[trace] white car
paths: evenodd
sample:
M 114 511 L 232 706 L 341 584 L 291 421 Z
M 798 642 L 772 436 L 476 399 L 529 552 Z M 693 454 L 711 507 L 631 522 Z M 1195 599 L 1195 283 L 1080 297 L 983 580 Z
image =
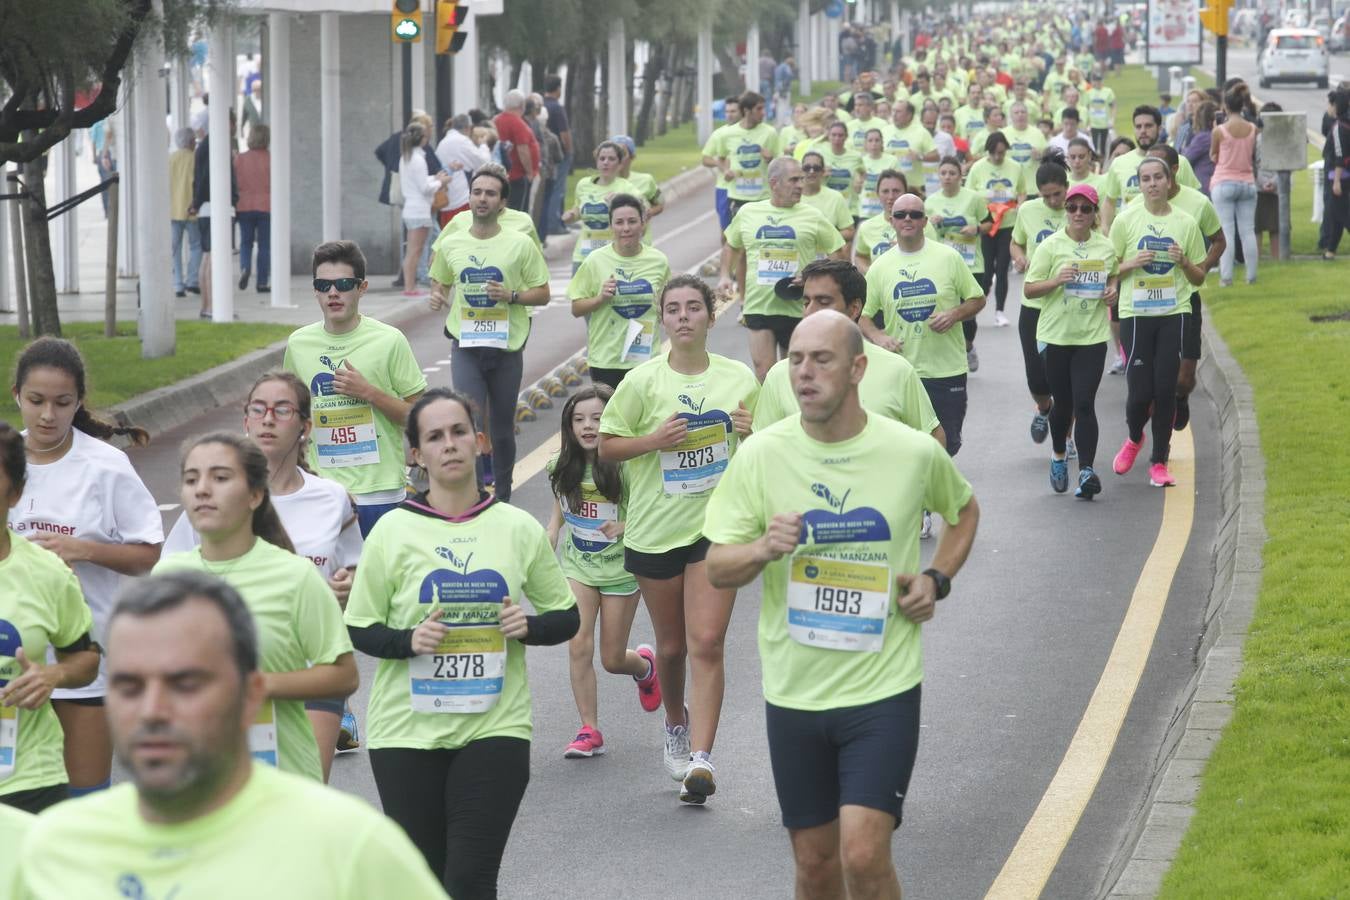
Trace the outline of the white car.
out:
M 1259 86 L 1267 89 L 1275 81 L 1291 81 L 1316 82 L 1319 88 L 1327 88 L 1329 80 L 1329 57 L 1324 36 L 1313 28 L 1283 28 L 1270 31 L 1258 62 Z

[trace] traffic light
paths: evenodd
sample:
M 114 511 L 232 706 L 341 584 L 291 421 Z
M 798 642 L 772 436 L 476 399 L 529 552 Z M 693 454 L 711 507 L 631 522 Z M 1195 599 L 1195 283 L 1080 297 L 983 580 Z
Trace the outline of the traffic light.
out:
M 462 48 L 467 38 L 467 33 L 458 30 L 463 23 L 468 11 L 467 6 L 462 0 L 436 0 L 435 24 L 436 54 L 455 54 Z
M 1217 36 L 1228 36 L 1229 12 L 1233 0 L 1207 0 L 1207 6 L 1199 11 L 1199 18 L 1205 28 L 1209 30 Z
M 422 38 L 422 23 L 421 0 L 391 0 L 391 39 L 395 44 L 420 42 Z

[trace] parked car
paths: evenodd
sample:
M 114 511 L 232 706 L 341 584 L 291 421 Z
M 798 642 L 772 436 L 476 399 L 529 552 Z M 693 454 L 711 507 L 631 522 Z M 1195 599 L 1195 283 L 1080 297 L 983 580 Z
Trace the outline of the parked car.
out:
M 1284 28 L 1273 30 L 1268 37 L 1258 64 L 1259 86 L 1267 89 L 1275 81 L 1298 82 L 1316 82 L 1319 88 L 1327 89 L 1329 81 L 1329 56 L 1323 35 L 1312 28 Z
M 1343 14 L 1333 24 L 1328 44 L 1329 48 L 1332 52 L 1344 52 L 1350 49 L 1350 14 Z

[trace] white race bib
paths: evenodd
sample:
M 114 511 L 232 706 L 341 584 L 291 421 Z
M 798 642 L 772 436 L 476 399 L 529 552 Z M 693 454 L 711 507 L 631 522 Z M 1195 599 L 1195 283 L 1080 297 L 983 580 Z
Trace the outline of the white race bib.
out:
M 1138 316 L 1154 316 L 1170 314 L 1175 311 L 1178 303 L 1177 289 L 1171 272 L 1167 274 L 1157 275 L 1142 273 L 1134 279 L 1134 286 L 1132 300 L 1134 314 Z
M 1103 299 L 1105 292 L 1107 277 L 1105 261 L 1100 260 L 1078 260 L 1072 264 L 1075 271 L 1074 280 L 1063 286 L 1066 297 L 1080 300 L 1099 301 Z
M 623 357 L 623 361 L 644 362 L 651 359 L 655 333 L 655 321 L 651 320 L 631 319 L 628 323 Z
M 601 249 L 611 243 L 612 237 L 612 232 L 608 230 L 601 232 L 592 232 L 592 237 L 578 241 L 583 259 L 593 252 L 597 250 Z
M 275 708 L 274 702 L 270 700 L 263 703 L 248 731 L 248 740 L 250 753 L 255 760 L 275 767 L 279 765 L 278 758 L 279 752 Z
M 506 661 L 505 638 L 497 624 L 452 626 L 443 638 L 433 654 L 413 656 L 409 661 L 411 704 L 413 711 L 424 713 L 484 713 L 495 707 L 502 694 Z
M 19 708 L 10 706 L 0 706 L 0 782 L 13 775 L 15 769 L 17 756 L 17 741 Z
M 976 263 L 976 238 L 957 234 L 949 237 L 943 241 L 944 244 L 957 252 L 968 267 L 973 267 Z
M 763 192 L 764 186 L 762 176 L 746 174 L 743 173 L 737 176 L 734 182 L 734 191 L 740 194 L 758 195 Z
M 589 545 L 599 545 L 608 546 L 615 543 L 615 539 L 605 535 L 601 528 L 607 522 L 618 520 L 618 505 L 603 499 L 594 499 L 587 495 L 592 492 L 585 491 L 579 508 L 575 513 L 564 508 L 564 520 L 568 525 L 573 539 Z M 594 548 L 589 552 L 597 552 Z
M 312 435 L 320 468 L 337 468 L 379 464 L 380 456 L 376 433 L 373 408 L 369 404 L 362 403 L 355 405 L 319 410 Z
M 507 349 L 509 345 L 509 310 L 504 306 L 474 307 L 466 305 L 461 310 L 461 317 L 459 342 L 461 347 L 487 347 L 501 349 Z
M 781 278 L 794 276 L 798 269 L 798 254 L 795 248 L 763 248 L 759 254 L 756 272 L 757 285 L 773 287 Z
M 788 635 L 803 645 L 825 649 L 859 652 L 880 652 L 883 647 L 890 592 L 890 571 L 887 565 L 838 560 L 827 557 L 801 554 L 791 558 L 787 597 Z
M 709 490 L 716 485 L 729 462 L 729 451 L 726 428 L 720 421 L 689 428 L 685 438 L 674 450 L 660 451 L 660 461 L 664 491 L 668 494 L 698 493 Z

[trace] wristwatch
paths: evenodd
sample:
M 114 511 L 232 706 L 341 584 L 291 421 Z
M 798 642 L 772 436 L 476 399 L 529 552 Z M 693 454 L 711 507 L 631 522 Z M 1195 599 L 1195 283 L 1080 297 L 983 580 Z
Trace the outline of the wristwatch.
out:
M 517 303 L 519 294 L 518 290 L 512 290 L 510 298 L 510 303 Z
M 940 571 L 934 568 L 925 569 L 922 574 L 926 575 L 932 578 L 935 584 L 937 593 L 937 599 L 941 600 L 945 598 L 949 595 L 951 588 L 951 579 Z

